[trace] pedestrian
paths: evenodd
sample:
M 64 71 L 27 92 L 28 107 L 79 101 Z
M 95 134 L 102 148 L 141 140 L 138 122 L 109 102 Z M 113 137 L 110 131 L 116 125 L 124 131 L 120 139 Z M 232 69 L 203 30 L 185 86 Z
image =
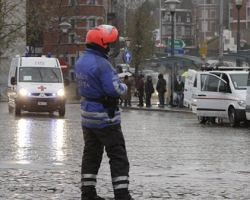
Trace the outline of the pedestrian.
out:
M 118 100 L 121 95 L 125 93 L 127 89 L 126 85 L 121 82 L 115 70 L 108 60 L 109 45 L 118 40 L 118 31 L 114 26 L 108 25 L 100 25 L 95 28 L 88 31 L 85 39 L 86 49 L 84 54 L 80 57 L 75 66 L 75 71 L 78 88 L 81 96 L 81 109 L 82 125 L 84 141 L 84 146 L 81 171 L 81 200 L 103 200 L 105 199 L 98 196 L 96 190 L 97 175 L 101 164 L 104 148 L 108 155 L 111 172 L 112 182 L 115 200 L 133 200 L 128 190 L 129 182 L 129 163 L 127 155 L 124 137 L 121 128 L 121 118 L 118 104 Z
M 125 107 L 130 106 L 131 106 L 131 95 L 132 85 L 132 81 L 130 80 L 128 75 L 125 75 L 124 80 L 125 85 L 126 83 L 127 88 L 127 92 L 123 97 L 124 101 L 124 105 Z
M 180 76 L 178 76 L 176 82 L 175 86 L 175 90 L 177 95 L 177 106 L 179 107 L 183 107 L 184 93 L 184 82 L 182 81 Z
M 159 103 L 159 107 L 164 107 L 164 103 L 166 88 L 166 80 L 164 78 L 162 73 L 161 72 L 158 76 L 158 80 L 157 82 L 156 89 L 158 93 Z
M 152 83 L 152 78 L 151 76 L 147 76 L 147 78 L 145 84 L 145 93 L 146 103 L 146 107 L 151 107 L 151 97 L 154 92 L 153 81 Z
M 136 87 L 138 94 L 139 102 L 138 106 L 141 107 L 145 106 L 144 105 L 144 100 L 143 102 L 144 94 L 144 75 L 142 74 L 140 74 L 138 78 L 136 83 Z

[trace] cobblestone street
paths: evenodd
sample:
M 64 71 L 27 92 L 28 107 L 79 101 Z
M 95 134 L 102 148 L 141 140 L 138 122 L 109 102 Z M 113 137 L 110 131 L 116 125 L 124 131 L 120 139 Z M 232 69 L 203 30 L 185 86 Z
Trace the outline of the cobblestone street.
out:
M 250 199 L 250 127 L 231 128 L 228 124 L 222 125 L 200 125 L 193 114 L 180 112 L 166 112 L 148 111 L 124 109 L 122 113 L 122 126 L 126 142 L 130 165 L 130 190 L 135 200 L 163 200 L 167 199 L 208 200 L 221 199 L 244 200 Z M 65 118 L 59 118 L 56 113 L 53 117 L 46 114 L 23 113 L 19 118 L 8 112 L 7 103 L 0 103 L 0 200 L 62 200 L 80 200 L 80 172 L 83 143 L 82 133 L 80 125 L 80 117 L 79 104 L 67 104 Z M 113 193 L 107 156 L 105 154 L 99 174 L 97 188 L 99 195 L 109 199 L 113 198 Z

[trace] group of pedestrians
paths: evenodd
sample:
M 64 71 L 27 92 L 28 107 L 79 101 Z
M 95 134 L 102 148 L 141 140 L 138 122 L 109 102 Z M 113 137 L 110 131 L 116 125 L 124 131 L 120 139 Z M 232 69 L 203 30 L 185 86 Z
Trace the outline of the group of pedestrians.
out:
M 145 99 L 146 107 L 152 107 L 151 100 L 152 95 L 155 91 L 153 84 L 152 77 L 147 75 L 145 83 L 144 81 L 144 76 L 142 75 L 140 75 L 136 83 L 136 89 L 138 92 L 139 103 L 138 105 L 139 107 L 143 107 L 144 105 L 144 92 L 145 94 Z M 158 80 L 157 82 L 156 89 L 158 93 L 159 103 L 159 107 L 164 107 L 165 92 L 167 91 L 166 87 L 167 87 L 166 81 L 163 76 L 164 75 L 160 73 L 158 76 Z
M 143 107 L 145 101 L 146 107 L 151 107 L 152 105 L 151 101 L 153 93 L 155 92 L 155 89 L 153 83 L 152 76 L 148 75 L 147 77 L 146 75 L 146 81 L 143 74 L 141 74 L 136 78 L 131 78 L 127 76 L 124 77 L 123 83 L 125 83 L 126 84 L 128 89 L 127 94 L 121 97 L 120 104 L 126 107 L 131 105 L 132 91 L 133 87 L 135 90 L 134 92 L 136 97 L 138 97 L 139 104 L 136 106 Z M 159 102 L 159 107 L 164 107 L 165 101 L 165 94 L 167 90 L 167 86 L 166 81 L 164 78 L 163 74 L 160 73 L 158 76 L 158 80 L 156 86 L 156 90 L 158 94 Z
M 126 95 L 122 96 L 120 100 L 120 105 L 125 107 L 130 106 L 131 106 L 131 100 L 133 92 L 133 89 L 135 89 L 134 94 L 138 99 L 138 107 L 143 107 L 145 102 L 147 108 L 152 106 L 151 101 L 152 96 L 156 89 L 158 96 L 158 100 L 159 102 L 158 107 L 163 108 L 166 104 L 170 104 L 170 105 L 179 107 L 183 107 L 184 91 L 184 84 L 180 77 L 178 76 L 174 83 L 174 96 L 173 101 L 169 102 L 166 101 L 167 83 L 162 73 L 158 74 L 158 79 L 156 84 L 156 88 L 154 88 L 153 79 L 152 81 L 152 76 L 149 75 L 145 77 L 142 73 L 137 77 L 131 77 L 125 76 L 123 81 L 127 86 L 128 90 Z

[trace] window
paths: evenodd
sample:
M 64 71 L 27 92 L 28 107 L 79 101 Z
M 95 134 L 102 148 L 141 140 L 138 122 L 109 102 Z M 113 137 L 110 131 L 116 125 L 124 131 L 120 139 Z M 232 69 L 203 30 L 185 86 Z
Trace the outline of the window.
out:
M 69 6 L 76 6 L 77 4 L 77 0 L 69 0 L 69 4 L 68 2 Z
M 181 16 L 178 16 L 178 22 L 181 22 Z
M 247 15 L 249 19 L 250 17 L 250 8 L 248 6 L 247 11 Z
M 37 82 L 54 83 L 58 83 L 62 82 L 61 73 L 60 75 L 60 70 L 56 68 L 37 67 L 24 67 L 19 69 L 19 81 L 22 82 Z
M 230 74 L 231 79 L 235 88 L 235 89 L 239 90 L 243 90 L 246 89 L 247 84 L 248 80 L 248 74 Z
M 216 18 L 217 17 L 215 11 L 216 10 L 211 10 L 210 15 L 211 13 L 211 18 Z
M 190 27 L 186 27 L 185 30 L 185 35 L 190 36 L 191 34 L 191 28 Z
M 202 22 L 202 32 L 208 32 L 208 23 L 209 22 L 206 21 Z
M 93 19 L 89 19 L 88 22 L 88 27 L 90 28 L 94 28 L 96 25 L 96 20 L 92 18 Z
M 88 3 L 90 5 L 95 5 L 96 4 L 96 0 L 89 0 Z
M 248 73 L 248 79 L 247 86 L 250 86 L 250 73 Z
M 203 78 L 205 78 L 204 86 L 203 84 L 202 91 L 204 91 L 217 92 L 218 90 L 218 85 L 220 80 L 218 76 L 217 78 L 215 75 L 201 75 L 203 76 L 207 76 Z
M 75 34 L 69 34 L 69 41 L 71 44 L 75 43 Z
M 75 63 L 76 58 L 74 57 L 70 57 L 70 63 L 72 67 L 76 64 Z
M 208 10 L 202 10 L 202 19 L 208 19 Z
M 71 19 L 70 22 L 70 23 L 72 27 L 70 28 L 75 29 L 76 26 L 75 19 Z

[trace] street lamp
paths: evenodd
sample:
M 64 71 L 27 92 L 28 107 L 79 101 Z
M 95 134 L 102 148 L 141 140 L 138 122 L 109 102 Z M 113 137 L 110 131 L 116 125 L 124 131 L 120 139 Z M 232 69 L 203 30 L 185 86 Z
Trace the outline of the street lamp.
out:
M 72 26 L 70 23 L 66 22 L 61 22 L 59 25 L 61 32 L 62 30 L 63 35 L 61 34 L 60 33 L 59 40 L 59 45 L 60 45 L 62 37 L 62 36 L 67 34 L 69 30 Z M 64 56 L 66 56 L 65 54 Z
M 172 25 L 171 30 L 171 56 L 174 56 L 174 17 L 177 5 L 181 3 L 180 2 L 179 0 L 166 0 L 165 3 L 167 5 L 168 5 L 171 16 L 171 27 Z M 171 95 L 169 104 L 172 106 L 173 106 L 173 101 L 174 85 L 174 66 L 172 66 L 171 69 Z
M 174 56 L 174 17 L 176 9 L 176 6 L 181 3 L 180 2 L 179 0 L 166 0 L 165 3 L 167 5 L 168 5 L 171 16 L 171 27 L 172 25 L 171 32 L 171 56 Z
M 75 38 L 75 42 L 77 49 L 77 59 L 79 59 L 79 48 L 81 41 L 81 37 L 78 35 L 76 35 Z
M 63 22 L 59 24 L 59 26 L 63 33 L 67 33 L 68 31 L 72 26 L 70 23 L 66 22 Z
M 240 0 L 235 0 L 235 4 L 238 12 L 237 13 L 237 53 L 239 52 L 240 48 L 240 10 L 242 6 L 242 2 L 244 1 Z

